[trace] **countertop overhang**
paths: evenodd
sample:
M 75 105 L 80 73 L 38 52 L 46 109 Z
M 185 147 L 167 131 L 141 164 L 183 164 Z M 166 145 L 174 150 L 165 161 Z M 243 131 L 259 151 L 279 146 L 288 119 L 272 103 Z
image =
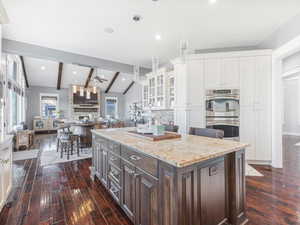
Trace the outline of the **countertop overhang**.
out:
M 96 135 L 99 135 L 105 138 L 121 144 L 141 152 L 155 158 L 177 167 L 185 167 L 197 163 L 222 156 L 234 152 L 244 149 L 250 145 L 248 144 L 234 141 L 219 139 L 190 135 L 182 135 L 182 137 L 177 139 L 158 141 L 154 142 L 138 136 L 128 133 L 128 131 L 136 130 L 134 128 L 114 128 L 110 129 L 96 129 L 91 131 Z

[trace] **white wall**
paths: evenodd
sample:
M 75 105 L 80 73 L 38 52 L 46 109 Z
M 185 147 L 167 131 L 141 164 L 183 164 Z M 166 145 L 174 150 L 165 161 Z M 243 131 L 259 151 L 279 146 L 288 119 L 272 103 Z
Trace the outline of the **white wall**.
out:
M 300 52 L 298 52 L 288 57 L 283 60 L 283 72 L 286 72 L 296 68 L 296 67 L 300 67 Z
M 300 136 L 300 82 L 299 78 L 297 79 L 289 79 L 283 80 L 284 94 L 284 116 L 283 133 L 286 134 L 299 134 Z
M 265 48 L 276 49 L 293 39 L 300 35 L 300 28 L 299 24 L 300 18 L 300 14 L 299 14 L 293 18 L 286 23 L 281 26 L 272 34 L 257 47 L 261 48 Z

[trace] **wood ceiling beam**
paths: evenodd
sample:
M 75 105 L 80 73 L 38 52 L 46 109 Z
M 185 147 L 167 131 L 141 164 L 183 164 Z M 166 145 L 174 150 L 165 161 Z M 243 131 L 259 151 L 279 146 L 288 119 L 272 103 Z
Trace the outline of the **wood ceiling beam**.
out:
M 24 77 L 27 89 L 28 87 L 29 89 L 29 85 L 27 75 L 25 66 L 24 57 L 22 56 L 20 56 L 21 63 Z
M 105 93 L 108 93 L 114 83 L 118 76 L 119 76 L 120 72 L 116 72 L 113 78 L 109 84 L 106 90 L 105 89 Z
M 127 95 L 126 94 L 134 84 L 136 82 L 132 81 L 123 93 L 123 95 Z
M 58 73 L 57 88 L 57 90 L 60 90 L 61 88 L 62 72 L 63 70 L 63 64 L 61 61 L 59 64 Z
M 85 83 L 85 88 L 87 88 L 90 82 L 92 75 L 94 71 L 94 68 L 91 68 Z

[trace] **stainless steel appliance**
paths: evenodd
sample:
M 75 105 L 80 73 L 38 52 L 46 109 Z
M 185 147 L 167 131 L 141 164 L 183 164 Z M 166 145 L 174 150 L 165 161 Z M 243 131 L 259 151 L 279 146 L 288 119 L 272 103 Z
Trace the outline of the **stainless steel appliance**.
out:
M 224 137 L 227 138 L 239 140 L 239 121 L 240 113 L 239 98 L 240 98 L 238 89 L 219 89 L 217 90 L 207 90 L 206 95 L 206 128 L 220 129 L 224 131 Z

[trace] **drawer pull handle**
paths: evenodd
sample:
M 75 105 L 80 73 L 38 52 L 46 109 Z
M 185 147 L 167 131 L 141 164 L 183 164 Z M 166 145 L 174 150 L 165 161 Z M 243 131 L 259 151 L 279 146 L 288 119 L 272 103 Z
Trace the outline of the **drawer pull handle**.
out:
M 130 159 L 136 161 L 140 160 L 142 158 L 136 155 L 132 155 L 131 157 L 130 155 Z

